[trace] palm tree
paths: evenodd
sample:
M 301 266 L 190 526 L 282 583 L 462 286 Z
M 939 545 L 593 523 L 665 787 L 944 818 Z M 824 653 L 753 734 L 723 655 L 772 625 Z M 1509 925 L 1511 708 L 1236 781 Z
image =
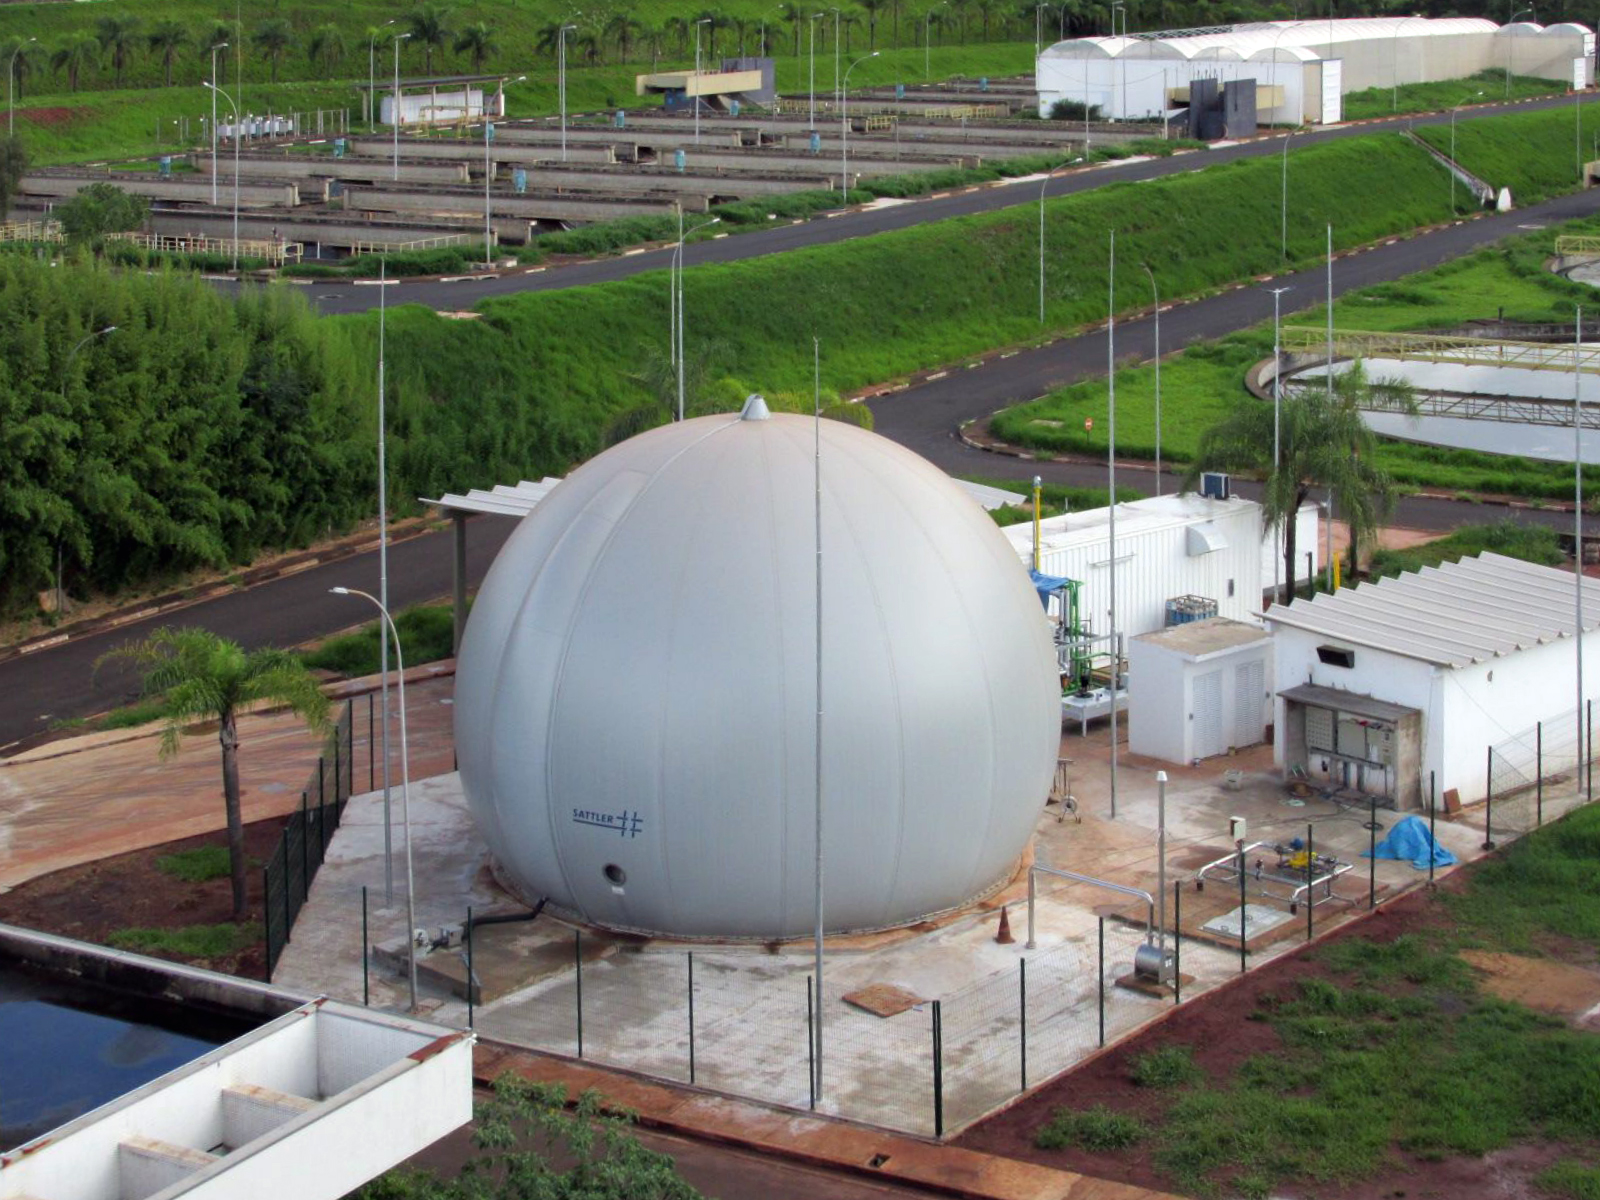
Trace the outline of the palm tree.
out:
M 1384 410 L 1414 417 L 1420 413 L 1414 386 L 1396 377 L 1369 378 L 1364 363 L 1356 359 L 1346 371 L 1334 374 L 1332 382 L 1333 399 L 1336 403 L 1358 414 L 1364 410 Z M 1349 521 L 1349 578 L 1355 580 L 1359 565 L 1359 544 L 1362 533 L 1379 528 L 1384 513 Z M 1348 519 L 1349 512 L 1365 503 L 1363 497 L 1356 495 L 1351 497 L 1339 497 L 1340 507 Z M 1359 455 L 1361 447 L 1353 445 L 1349 448 L 1352 456 Z M 1309 380 L 1306 387 L 1315 386 Z
M 68 79 L 70 92 L 77 92 L 81 70 L 87 66 L 98 66 L 101 61 L 102 48 L 97 38 L 85 31 L 69 35 L 52 53 L 50 59 L 51 67 L 56 70 L 64 70 Z
M 435 51 L 444 47 L 450 36 L 448 11 L 438 5 L 426 4 L 414 11 L 406 18 L 412 42 L 421 46 L 425 55 L 425 74 L 432 76 L 432 56 Z
M 632 43 L 645 31 L 638 19 L 626 12 L 617 12 L 606 23 L 604 33 L 616 43 L 620 61 L 625 63 L 629 60 Z
M 875 49 L 875 38 L 876 26 L 880 12 L 889 5 L 889 0 L 857 0 L 866 14 L 869 36 L 869 51 Z
M 329 79 L 346 56 L 347 48 L 342 30 L 337 24 L 327 23 L 315 28 L 307 39 L 306 49 L 308 58 L 313 62 L 320 62 Z
M 97 23 L 97 40 L 102 50 L 111 55 L 117 86 L 121 86 L 125 66 L 137 48 L 137 36 L 138 22 L 135 18 L 112 15 L 101 17 Z
M 0 58 L 13 64 L 13 74 L 16 99 L 21 99 L 24 94 L 24 80 L 32 68 L 30 43 L 16 36 L 4 43 L 0 43 Z
M 236 643 L 204 629 L 163 627 L 146 638 L 101 655 L 95 667 L 108 660 L 127 660 L 141 673 L 143 693 L 161 698 L 165 724 L 159 750 L 163 760 L 177 752 L 186 725 L 203 721 L 218 721 L 231 874 L 234 921 L 242 920 L 246 911 L 246 864 L 238 769 L 238 717 L 240 710 L 257 703 L 286 707 L 318 733 L 327 727 L 328 701 L 303 663 L 289 652 L 267 648 L 247 652 Z
M 174 20 L 167 19 L 158 23 L 147 36 L 147 45 L 151 52 L 160 54 L 163 65 L 165 86 L 172 87 L 172 71 L 174 60 L 179 50 L 189 42 L 189 33 L 183 25 Z
M 474 73 L 481 73 L 484 61 L 496 50 L 494 28 L 481 21 L 466 25 L 455 38 L 453 48 L 456 53 L 468 55 Z
M 251 37 L 255 45 L 268 59 L 271 70 L 271 82 L 276 83 L 278 68 L 282 58 L 294 41 L 294 34 L 289 22 L 282 18 L 272 18 L 263 22 Z
M 1373 462 L 1377 440 L 1355 407 L 1341 401 L 1337 394 L 1330 398 L 1321 387 L 1296 393 L 1280 405 L 1278 468 L 1273 470 L 1274 407 L 1253 397 L 1202 433 L 1197 451 L 1184 477 L 1183 488 L 1191 491 L 1204 471 L 1260 470 L 1266 475 L 1262 499 L 1263 517 L 1269 529 L 1284 526 L 1284 605 L 1292 602 L 1296 561 L 1295 517 L 1314 486 L 1335 489 L 1353 532 L 1372 533 L 1392 510 L 1397 493 L 1391 477 Z

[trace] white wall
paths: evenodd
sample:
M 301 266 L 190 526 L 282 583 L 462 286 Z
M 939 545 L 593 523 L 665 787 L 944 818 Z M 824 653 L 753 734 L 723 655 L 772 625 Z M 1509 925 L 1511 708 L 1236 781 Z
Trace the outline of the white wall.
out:
M 409 91 L 402 88 L 400 110 L 404 125 L 444 122 L 482 118 L 485 102 L 483 88 L 444 90 L 433 92 Z M 392 92 L 381 94 L 379 124 L 393 126 L 394 98 Z M 504 94 L 497 92 L 489 94 L 488 103 L 491 116 L 504 116 Z
M 1261 742 L 1268 716 L 1268 696 L 1275 693 L 1272 665 L 1272 642 L 1266 639 L 1194 657 L 1147 640 L 1135 639 L 1129 643 L 1129 749 L 1134 753 L 1180 764 Z M 1211 748 L 1199 744 L 1198 733 L 1203 723 L 1196 681 L 1213 672 L 1220 673 L 1220 688 L 1215 696 L 1220 742 Z M 1261 663 L 1260 690 L 1241 696 L 1238 672 Z M 1241 736 L 1238 729 L 1247 720 L 1253 732 Z
M 1430 770 L 1436 774 L 1438 795 L 1454 787 L 1464 803 L 1483 799 L 1486 793 L 1486 750 L 1576 707 L 1574 646 L 1565 637 L 1478 664 L 1452 669 L 1281 625 L 1274 630 L 1276 692 L 1307 682 L 1418 709 L 1422 714 L 1421 794 L 1426 802 Z M 1585 635 L 1584 666 L 1587 692 L 1593 697 L 1600 687 L 1600 630 Z M 1315 649 L 1322 644 L 1354 649 L 1355 664 L 1349 669 L 1319 663 Z M 1279 728 L 1283 727 L 1285 702 L 1275 696 L 1274 707 Z M 1280 738 L 1275 749 L 1275 764 L 1284 767 L 1284 741 Z

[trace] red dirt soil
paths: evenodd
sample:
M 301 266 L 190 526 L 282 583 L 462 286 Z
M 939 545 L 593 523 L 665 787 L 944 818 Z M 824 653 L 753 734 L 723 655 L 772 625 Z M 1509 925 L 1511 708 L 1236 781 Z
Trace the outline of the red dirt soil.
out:
M 1132 1059 L 1166 1045 L 1186 1046 L 1209 1079 L 1227 1079 L 1250 1056 L 1281 1050 L 1279 1035 L 1268 1022 L 1248 1019 L 1262 998 L 1289 991 L 1298 980 L 1317 978 L 1348 982 L 1316 959 L 1316 949 L 1347 937 L 1383 942 L 1443 925 L 1444 917 L 1436 897 L 1421 889 L 1397 899 L 1310 946 L 1286 955 L 1194 1001 L 1185 1002 L 1130 1040 L 1108 1050 L 962 1134 L 954 1143 L 966 1148 L 1142 1186 L 1170 1190 L 1173 1182 L 1154 1171 L 1150 1148 L 1098 1154 L 1075 1147 L 1051 1152 L 1034 1147 L 1032 1136 L 1058 1106 L 1084 1110 L 1099 1105 L 1144 1119 L 1156 1119 L 1169 1098 L 1165 1093 L 1136 1086 L 1131 1079 Z M 1402 1197 L 1450 1200 L 1535 1200 L 1546 1195 L 1531 1184 L 1534 1175 L 1572 1152 L 1570 1147 L 1547 1143 L 1523 1143 L 1478 1159 L 1461 1157 L 1429 1162 L 1394 1151 L 1394 1165 L 1369 1180 L 1346 1187 L 1300 1183 L 1275 1189 L 1274 1195 L 1336 1200 L 1397 1200 Z M 1440 883 L 1440 889 L 1458 890 L 1465 880 L 1459 871 Z
M 16 114 L 19 119 L 30 122 L 43 128 L 53 128 L 68 124 L 85 115 L 87 109 L 56 106 L 54 107 L 39 107 L 19 109 Z
M 29 881 L 0 896 L 0 922 L 103 945 L 114 931 L 131 927 L 162 928 L 220 924 L 232 920 L 231 882 L 226 877 L 201 883 L 183 882 L 155 868 L 157 858 L 182 850 L 227 843 L 220 831 L 57 871 Z M 260 930 L 262 922 L 262 865 L 275 850 L 284 826 L 282 818 L 245 825 L 248 905 L 244 921 Z M 190 959 L 170 954 L 152 955 L 252 979 L 265 979 L 265 942 L 259 940 L 235 954 L 212 959 Z

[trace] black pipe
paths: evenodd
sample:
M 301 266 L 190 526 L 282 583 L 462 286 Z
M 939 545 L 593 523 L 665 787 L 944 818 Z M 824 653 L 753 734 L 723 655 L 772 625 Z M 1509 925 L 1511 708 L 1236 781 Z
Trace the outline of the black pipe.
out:
M 484 926 L 530 921 L 537 919 L 548 902 L 548 898 L 542 898 L 530 912 L 479 916 L 469 915 L 468 922 L 463 932 L 464 937 L 469 936 L 472 929 Z

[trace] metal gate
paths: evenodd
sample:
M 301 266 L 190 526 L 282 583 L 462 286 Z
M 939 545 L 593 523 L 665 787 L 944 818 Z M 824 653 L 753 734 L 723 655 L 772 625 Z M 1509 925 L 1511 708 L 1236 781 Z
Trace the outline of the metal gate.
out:
M 1205 758 L 1222 753 L 1226 748 L 1223 742 L 1222 727 L 1222 669 L 1217 669 L 1194 677 L 1193 709 L 1195 726 L 1193 736 L 1192 755 L 1196 758 Z

